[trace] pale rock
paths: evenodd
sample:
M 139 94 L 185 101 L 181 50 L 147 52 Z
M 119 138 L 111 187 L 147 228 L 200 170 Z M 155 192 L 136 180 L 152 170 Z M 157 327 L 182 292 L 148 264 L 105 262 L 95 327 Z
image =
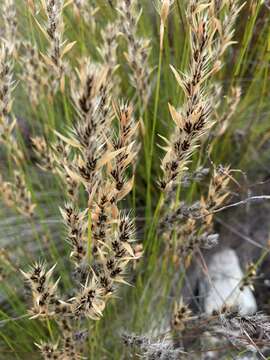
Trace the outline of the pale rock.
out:
M 231 249 L 225 249 L 213 255 L 208 265 L 209 275 L 200 284 L 200 294 L 204 300 L 204 309 L 207 314 L 211 314 L 215 310 L 220 310 L 224 304 L 237 307 L 240 314 L 243 315 L 249 315 L 255 313 L 257 309 L 256 301 L 254 295 L 249 287 L 245 287 L 243 291 L 240 291 L 239 286 L 240 282 L 244 275 L 241 269 L 238 257 L 235 251 Z

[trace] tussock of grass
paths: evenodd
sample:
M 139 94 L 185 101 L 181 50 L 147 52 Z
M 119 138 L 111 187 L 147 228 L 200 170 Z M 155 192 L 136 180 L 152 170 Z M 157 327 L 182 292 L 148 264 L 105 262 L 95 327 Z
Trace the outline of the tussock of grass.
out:
M 1 194 L 0 241 L 0 353 L 7 359 L 139 359 L 197 359 L 214 350 L 218 359 L 224 359 L 244 353 L 252 347 L 263 359 L 268 350 L 269 328 L 268 311 L 241 318 L 237 310 L 225 306 L 212 315 L 205 314 L 202 306 L 194 307 L 195 295 L 187 296 L 186 288 L 190 287 L 190 271 L 199 266 L 207 276 L 207 267 L 204 257 L 220 241 L 215 219 L 221 211 L 270 197 L 248 196 L 237 198 L 247 181 L 244 171 L 255 168 L 259 157 L 268 157 L 269 127 L 267 121 L 269 113 L 269 9 L 264 1 L 202 0 L 181 1 L 161 0 L 156 1 L 104 0 L 46 0 L 38 1 L 4 0 L 1 4 L 0 91 L 0 178 Z M 255 285 L 260 265 L 268 255 L 268 250 L 263 250 L 259 259 L 248 265 L 240 285 L 241 289 Z M 213 338 L 220 338 L 219 346 L 213 349 Z

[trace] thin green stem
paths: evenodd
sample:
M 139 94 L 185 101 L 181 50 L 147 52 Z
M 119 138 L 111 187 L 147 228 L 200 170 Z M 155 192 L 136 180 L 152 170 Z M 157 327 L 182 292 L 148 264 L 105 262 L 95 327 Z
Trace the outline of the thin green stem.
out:
M 150 250 L 153 250 L 156 246 L 156 230 L 160 212 L 164 203 L 164 194 L 163 191 L 160 195 L 159 200 L 156 207 L 149 231 L 148 232 L 147 240 L 146 245 L 146 249 L 150 247 Z
M 161 75 L 162 61 L 163 47 L 161 46 L 160 45 L 159 58 L 158 68 L 157 81 L 155 97 L 154 110 L 153 123 L 151 133 L 150 148 L 150 152 L 148 165 L 147 172 L 147 197 L 146 201 L 147 205 L 147 213 L 146 215 L 148 220 L 146 221 L 149 221 L 151 216 L 152 211 L 151 210 L 151 178 L 152 162 L 154 146 L 156 128 L 157 120 L 157 116 L 159 100 L 160 89 Z

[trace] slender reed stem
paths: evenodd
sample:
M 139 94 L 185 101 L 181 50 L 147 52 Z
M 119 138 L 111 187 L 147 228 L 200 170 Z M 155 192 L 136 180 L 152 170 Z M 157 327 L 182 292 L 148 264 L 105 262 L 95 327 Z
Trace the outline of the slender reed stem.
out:
M 163 191 L 160 195 L 155 211 L 153 217 L 149 231 L 147 236 L 146 249 L 149 249 L 150 247 L 151 252 L 156 246 L 156 235 L 155 237 L 156 228 L 161 210 L 164 203 L 164 194 Z
M 148 222 L 152 214 L 151 208 L 151 176 L 152 162 L 154 146 L 155 135 L 157 119 L 157 115 L 159 100 L 160 89 L 161 75 L 162 62 L 163 46 L 160 47 L 159 55 L 158 72 L 157 77 L 157 81 L 155 97 L 154 110 L 153 122 L 151 134 L 150 149 L 150 153 L 148 165 L 147 178 L 147 215 Z

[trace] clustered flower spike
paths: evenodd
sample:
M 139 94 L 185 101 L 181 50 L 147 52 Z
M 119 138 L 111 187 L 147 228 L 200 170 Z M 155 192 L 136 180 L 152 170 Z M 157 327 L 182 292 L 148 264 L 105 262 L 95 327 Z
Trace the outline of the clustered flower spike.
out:
M 129 263 L 135 263 L 142 254 L 142 249 L 136 248 L 135 225 L 130 212 L 120 211 L 118 203 L 131 191 L 133 184 L 133 174 L 138 148 L 136 144 L 137 130 L 138 126 L 133 117 L 133 108 L 127 104 L 111 104 L 110 93 L 111 88 L 108 79 L 108 69 L 101 66 L 90 64 L 89 60 L 84 60 L 80 65 L 77 72 L 77 76 L 72 79 L 73 87 L 72 91 L 74 106 L 78 116 L 74 127 L 67 135 L 57 134 L 59 141 L 52 146 L 48 146 L 45 140 L 39 137 L 32 138 L 32 142 L 41 167 L 46 170 L 52 171 L 63 179 L 68 179 L 68 183 L 73 183 L 85 191 L 86 208 L 82 211 L 78 205 L 78 198 L 69 192 L 69 201 L 61 210 L 67 233 L 66 238 L 71 248 L 70 256 L 74 269 L 75 288 L 71 297 L 64 299 L 49 290 L 53 287 L 48 281 L 44 283 L 49 285 L 44 289 L 48 299 L 53 298 L 47 305 L 47 311 L 39 308 L 40 302 L 36 300 L 36 291 L 31 282 L 36 317 L 40 317 L 44 312 L 48 318 L 56 318 L 60 329 L 64 328 L 61 315 L 72 324 L 88 319 L 96 321 L 100 319 L 107 303 L 117 290 L 120 284 L 128 284 L 126 279 Z M 64 338 L 54 351 L 63 351 L 66 342 Z M 31 279 L 31 272 L 25 276 Z M 46 156 L 42 155 L 46 148 Z M 42 349 L 44 355 L 44 345 Z
M 190 320 L 192 313 L 192 312 L 186 304 L 184 304 L 182 297 L 179 302 L 175 302 L 174 305 L 173 312 L 171 320 L 171 327 L 173 331 L 182 331 L 184 330 L 186 325 L 185 323 Z
M 232 1 L 227 10 L 226 2 L 222 3 L 222 8 L 224 7 L 228 14 L 223 21 L 218 19 L 220 12 L 213 4 L 215 2 L 210 2 L 202 0 L 192 0 L 189 4 L 187 13 L 187 17 L 190 30 L 191 53 L 190 60 L 189 73 L 180 75 L 173 66 L 171 67 L 177 81 L 185 96 L 184 105 L 180 111 L 176 110 L 172 105 L 169 105 L 171 116 L 175 124 L 175 130 L 169 139 L 162 138 L 166 144 L 164 148 L 166 153 L 162 161 L 161 167 L 163 172 L 163 177 L 160 181 L 160 186 L 162 190 L 167 191 L 179 178 L 187 168 L 188 161 L 198 145 L 199 139 L 212 128 L 213 122 L 211 119 L 213 109 L 213 105 L 209 97 L 208 81 L 221 67 L 221 58 L 226 48 L 230 45 L 233 34 L 232 29 L 237 15 L 242 7 L 236 2 L 231 9 Z M 231 17 L 230 11 L 233 11 L 233 16 Z
M 221 166 L 214 167 L 212 176 L 209 184 L 207 196 L 201 196 L 201 199 L 189 205 L 182 201 L 176 206 L 173 198 L 167 205 L 168 209 L 160 224 L 160 230 L 166 240 L 167 247 L 173 251 L 175 260 L 179 261 L 187 258 L 193 254 L 193 252 L 199 249 L 210 249 L 218 244 L 219 235 L 214 230 L 214 212 L 224 204 L 230 195 L 229 184 L 232 178 L 230 168 Z M 173 239 L 177 239 L 176 243 Z
M 141 10 L 138 10 L 137 5 L 138 5 L 137 1 L 125 0 L 119 0 L 117 4 L 117 8 L 120 14 L 120 30 L 127 42 L 127 51 L 125 56 L 132 71 L 132 74 L 130 75 L 131 83 L 137 91 L 140 98 L 144 106 L 147 104 L 151 93 L 151 86 L 150 81 L 151 69 L 149 63 L 149 57 L 151 49 L 149 39 L 142 38 L 137 34 L 138 24 L 141 14 Z
M 21 270 L 22 273 L 31 287 L 33 299 L 33 307 L 31 311 L 32 315 L 32 318 L 53 315 L 54 313 L 51 308 L 54 303 L 55 303 L 58 280 L 54 284 L 51 279 L 55 265 L 47 271 L 45 264 L 39 262 L 34 264 L 30 270 L 26 273 Z
M 67 41 L 63 39 L 64 33 L 63 10 L 65 5 L 63 0 L 42 0 L 42 6 L 44 11 L 46 15 L 46 21 L 43 25 L 36 19 L 37 24 L 49 43 L 47 54 L 42 54 L 45 63 L 49 69 L 52 69 L 53 75 L 51 82 L 52 92 L 54 93 L 60 88 L 63 93 L 65 85 L 65 74 L 68 68 L 68 64 L 63 58 L 72 48 L 75 44 L 75 42 L 67 43 Z
M 51 95 L 50 80 L 50 76 L 40 54 L 39 50 L 36 46 L 29 42 L 23 41 L 21 49 L 22 53 L 20 55 L 19 60 L 22 70 L 20 77 L 26 87 L 30 102 L 33 107 L 37 107 L 43 98 L 43 95 L 47 95 L 50 100 L 52 93 Z
M 79 20 L 79 21 L 83 20 L 84 21 L 86 25 L 90 26 L 91 31 L 94 32 L 96 27 L 95 15 L 99 12 L 99 7 L 95 7 L 86 0 L 74 0 L 73 3 L 75 14 Z
M 16 119 L 12 113 L 12 105 L 13 101 L 12 97 L 12 93 L 15 87 L 15 83 L 13 79 L 13 47 L 5 40 L 3 40 L 0 49 L 0 144 L 2 144 L 10 154 L 15 165 L 15 169 L 13 172 L 13 181 L 7 181 L 3 179 L 3 175 L 0 175 L 1 193 L 3 199 L 6 204 L 11 207 L 15 207 L 21 214 L 31 218 L 35 205 L 32 201 L 31 194 L 27 187 L 24 174 L 21 168 L 21 164 L 24 157 L 23 153 L 14 134 L 17 123 Z
M 12 53 L 15 55 L 16 51 L 19 46 L 18 35 L 17 26 L 18 28 L 16 9 L 14 0 L 3 0 L 2 11 L 1 15 L 2 17 L 4 26 L 3 27 L 3 34 L 2 36 L 5 40 L 8 43 L 13 45 Z
M 152 359 L 161 359 L 180 360 L 184 360 L 186 357 L 186 355 L 182 348 L 174 346 L 173 342 L 168 339 L 164 335 L 161 339 L 159 338 L 153 338 L 147 335 L 122 334 L 122 339 L 125 346 L 132 349 L 136 351 L 140 357 L 140 358 L 145 360 Z

